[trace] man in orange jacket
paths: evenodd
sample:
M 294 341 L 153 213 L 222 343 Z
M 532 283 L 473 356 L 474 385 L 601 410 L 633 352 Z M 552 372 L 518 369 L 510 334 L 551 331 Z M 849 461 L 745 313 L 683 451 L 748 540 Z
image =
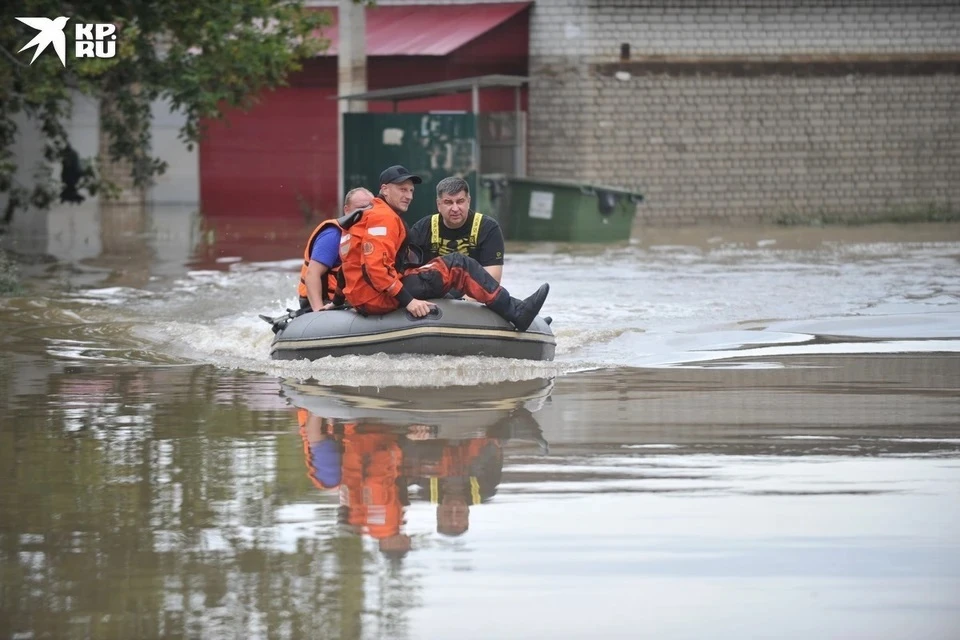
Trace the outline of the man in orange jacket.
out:
M 422 183 L 422 179 L 396 164 L 385 170 L 380 177 L 379 197 L 372 199 L 371 208 L 341 236 L 340 251 L 344 281 L 343 294 L 352 306 L 364 315 L 381 315 L 403 306 L 415 317 L 425 317 L 431 310 L 425 299 L 443 297 L 452 287 L 484 304 L 521 331 L 527 330 L 539 312 L 549 292 L 549 285 L 545 284 L 525 300 L 514 299 L 477 261 L 459 253 L 452 253 L 432 260 L 424 265 L 411 268 L 407 263 L 407 227 L 400 214 L 407 210 L 413 197 L 414 185 Z

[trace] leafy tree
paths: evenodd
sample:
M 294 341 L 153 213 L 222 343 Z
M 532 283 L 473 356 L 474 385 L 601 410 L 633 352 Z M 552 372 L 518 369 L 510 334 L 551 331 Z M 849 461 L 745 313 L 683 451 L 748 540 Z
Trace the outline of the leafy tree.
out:
M 57 197 L 65 201 L 82 199 L 76 189 L 86 188 L 89 193 L 115 188 L 95 162 L 83 164 L 72 147 L 62 120 L 70 113 L 74 91 L 101 100 L 101 127 L 110 143 L 100 154 L 129 167 L 136 187 L 144 187 L 166 168 L 164 163 L 150 154 L 150 103 L 160 97 L 187 114 L 180 136 L 190 147 L 201 138 L 201 120 L 220 117 L 223 107 L 249 108 L 261 91 L 284 84 L 288 74 L 300 68 L 300 60 L 324 48 L 327 43 L 313 34 L 318 27 L 328 23 L 328 13 L 305 8 L 302 0 L 95 0 L 64 2 L 57 0 L 28 0 L 3 4 L 0 13 L 0 190 L 10 196 L 1 220 L 8 223 L 17 209 L 48 207 Z M 18 134 L 15 117 L 23 113 L 39 125 L 43 138 L 45 163 L 38 167 L 31 185 L 16 180 L 17 163 L 12 148 Z M 15 19 L 21 17 L 70 17 L 65 30 L 67 59 L 65 68 L 51 46 L 30 65 L 33 49 L 18 53 L 38 32 Z M 78 23 L 112 23 L 117 25 L 116 55 L 110 59 L 74 58 L 74 27 Z M 56 165 L 62 166 L 61 180 L 50 169 Z

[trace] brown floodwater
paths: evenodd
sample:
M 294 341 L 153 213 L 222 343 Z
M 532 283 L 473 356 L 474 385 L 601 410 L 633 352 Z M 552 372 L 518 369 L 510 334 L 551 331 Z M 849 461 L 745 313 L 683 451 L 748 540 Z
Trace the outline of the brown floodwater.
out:
M 92 214 L 80 227 L 58 214 L 2 241 L 26 256 L 24 295 L 0 300 L 0 638 L 756 638 L 956 638 L 960 632 L 960 240 L 957 226 L 645 231 L 629 244 L 605 247 L 508 245 L 505 285 L 522 293 L 548 279 L 553 287 L 544 311 L 553 317 L 559 346 L 556 362 L 372 356 L 283 363 L 269 360 L 270 328 L 255 317 L 293 305 L 301 226 L 265 229 L 240 222 L 200 224 L 190 213 L 155 211 L 142 219 Z

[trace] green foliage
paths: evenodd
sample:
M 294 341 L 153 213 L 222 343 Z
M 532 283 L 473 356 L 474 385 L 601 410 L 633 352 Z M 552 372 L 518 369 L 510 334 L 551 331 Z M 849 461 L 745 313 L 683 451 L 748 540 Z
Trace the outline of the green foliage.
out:
M 71 149 L 63 119 L 70 114 L 73 90 L 100 100 L 105 110 L 100 122 L 110 139 L 109 149 L 100 151 L 114 160 L 128 162 L 136 185 L 143 187 L 166 169 L 164 162 L 150 155 L 150 103 L 163 98 L 187 115 L 179 137 L 191 147 L 202 136 L 202 120 L 221 117 L 224 107 L 250 108 L 261 91 L 284 85 L 288 74 L 299 69 L 301 60 L 323 49 L 327 44 L 313 32 L 330 21 L 328 12 L 305 9 L 302 0 L 167 0 L 158 3 L 151 0 L 64 2 L 57 0 L 27 0 L 3 5 L 0 9 L 0 166 L 0 191 L 11 196 L 3 220 L 8 222 L 15 210 L 31 206 L 45 209 L 57 198 L 60 184 L 48 167 L 59 163 Z M 41 127 L 46 165 L 37 169 L 32 184 L 21 184 L 15 177 L 17 166 L 13 148 L 19 135 L 15 119 L 23 113 Z M 30 66 L 33 48 L 17 53 L 38 32 L 14 19 L 19 16 L 48 17 L 67 16 L 67 67 L 63 67 L 50 47 Z M 111 59 L 74 59 L 74 25 L 78 23 L 113 23 L 117 25 L 117 55 Z M 85 158 L 80 186 L 92 193 L 107 186 L 94 163 Z

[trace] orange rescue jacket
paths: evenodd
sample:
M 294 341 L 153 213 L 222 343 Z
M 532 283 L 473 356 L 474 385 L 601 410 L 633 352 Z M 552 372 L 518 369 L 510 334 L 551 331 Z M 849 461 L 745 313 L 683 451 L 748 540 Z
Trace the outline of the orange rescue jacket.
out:
M 399 532 L 403 517 L 403 502 L 398 484 L 402 455 L 398 442 L 398 436 L 387 433 L 367 433 L 343 437 L 343 473 L 340 494 L 341 507 L 345 508 L 345 523 L 365 530 L 372 537 L 378 539 L 395 535 Z
M 406 225 L 400 216 L 381 198 L 373 198 L 371 209 L 365 210 L 361 219 L 342 234 L 340 250 L 344 283 L 343 294 L 350 305 L 357 307 L 377 299 L 384 294 L 396 298 L 402 307 L 414 298 L 403 287 L 397 267 L 397 258 L 405 244 L 407 236 Z

